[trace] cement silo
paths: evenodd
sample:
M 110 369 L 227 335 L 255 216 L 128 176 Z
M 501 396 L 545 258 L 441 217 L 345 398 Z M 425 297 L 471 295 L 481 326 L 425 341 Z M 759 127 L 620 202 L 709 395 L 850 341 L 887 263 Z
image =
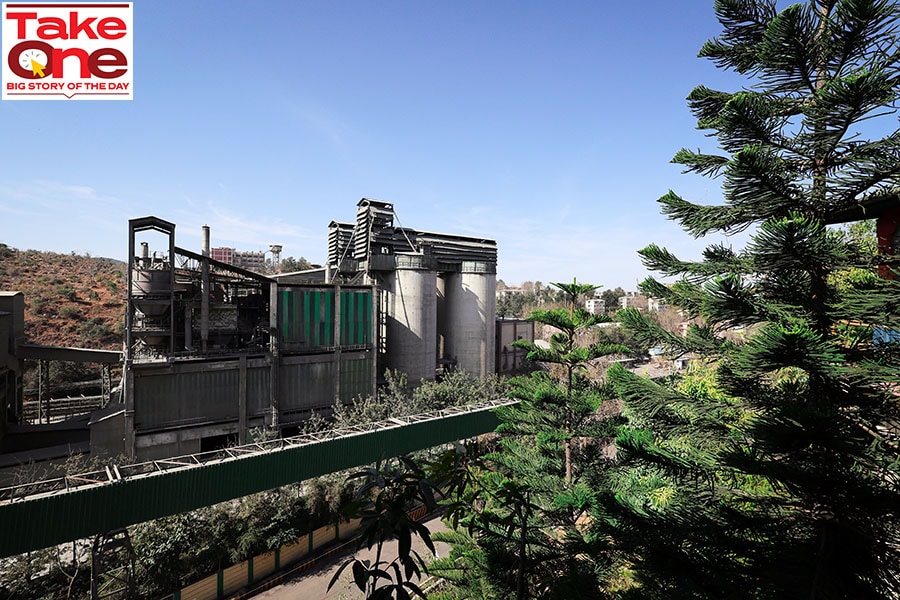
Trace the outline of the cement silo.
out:
M 380 365 L 407 372 L 411 385 L 422 379 L 433 379 L 441 369 L 459 367 L 477 376 L 493 373 L 495 358 L 495 300 L 497 253 L 496 241 L 484 238 L 423 231 L 402 227 L 391 203 L 364 198 L 358 203 L 356 224 L 331 222 L 329 234 L 329 264 L 335 266 L 339 277 L 350 283 L 364 277 L 383 288 L 379 321 L 384 335 L 379 342 Z M 351 266 L 345 258 L 351 252 L 356 264 Z
M 461 263 L 459 272 L 452 272 L 444 274 L 444 358 L 454 361 L 458 368 L 476 376 L 484 376 L 495 372 L 495 342 L 496 282 L 495 265 L 491 263 L 473 262 L 466 261 Z
M 437 360 L 436 348 L 437 344 L 437 274 L 429 264 L 428 256 L 417 254 L 398 254 L 396 269 L 385 274 L 384 287 L 387 293 L 385 311 L 389 347 L 385 359 L 385 367 L 405 372 L 413 385 L 423 379 L 434 380 Z
M 437 317 L 436 354 L 438 358 L 438 365 L 441 370 L 450 366 L 452 366 L 451 362 L 446 360 L 445 346 L 446 316 L 445 287 L 446 279 L 439 273 L 436 280 L 436 296 L 437 306 L 436 313 Z

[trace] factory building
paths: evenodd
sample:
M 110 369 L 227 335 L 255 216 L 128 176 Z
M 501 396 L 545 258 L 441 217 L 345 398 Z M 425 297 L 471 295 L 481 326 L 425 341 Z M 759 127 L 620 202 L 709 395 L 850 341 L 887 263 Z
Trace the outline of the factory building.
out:
M 411 383 L 434 379 L 445 369 L 462 369 L 477 376 L 495 373 L 495 328 L 496 242 L 489 240 L 396 227 L 392 204 L 364 199 L 357 206 L 356 223 L 331 222 L 328 231 L 328 260 L 325 267 L 270 277 L 215 258 L 210 241 L 213 232 L 204 226 L 199 252 L 176 246 L 175 223 L 151 216 L 128 221 L 129 260 L 123 352 L 30 348 L 21 343 L 22 294 L 10 293 L 0 299 L 0 405 L 7 413 L 0 428 L 0 443 L 7 423 L 21 421 L 21 359 L 122 362 L 123 380 L 104 407 L 87 416 L 78 426 L 89 431 L 90 453 L 150 460 L 206 451 L 251 441 L 255 429 L 295 434 L 313 412 L 328 414 L 335 403 L 375 395 L 379 379 L 387 368 L 405 371 Z
M 385 369 L 403 370 L 411 383 L 434 379 L 443 369 L 462 369 L 479 377 L 495 372 L 495 324 L 496 242 L 489 240 L 396 227 L 392 204 L 363 198 L 357 205 L 356 223 L 332 222 L 329 226 L 327 267 L 271 278 L 212 258 L 209 229 L 205 227 L 200 254 L 175 246 L 175 225 L 152 216 L 129 221 L 129 288 L 126 319 L 125 377 L 121 410 L 92 430 L 92 442 L 101 447 L 115 446 L 117 431 L 125 430 L 123 453 L 147 458 L 207 450 L 231 442 L 246 443 L 249 431 L 258 426 L 293 432 L 315 411 L 327 413 L 334 404 L 375 394 L 378 379 Z M 151 253 L 149 243 L 136 241 L 147 232 L 161 234 L 164 251 Z
M 329 226 L 327 270 L 329 278 L 337 277 L 345 281 L 367 281 L 379 290 L 381 340 L 385 343 L 380 347 L 384 367 L 407 372 L 410 381 L 432 380 L 441 369 L 460 369 L 477 376 L 495 373 L 495 338 L 497 246 L 494 240 L 417 230 L 397 226 L 392 204 L 364 198 L 358 203 L 355 223 L 333 221 Z
M 254 428 L 273 429 L 292 434 L 314 411 L 327 413 L 335 402 L 350 402 L 355 398 L 376 393 L 375 290 L 371 285 L 284 282 L 211 258 L 209 230 L 205 226 L 200 253 L 175 246 L 175 224 L 153 217 L 129 220 L 129 263 L 122 400 L 91 427 L 92 448 L 148 459 L 210 450 L 234 443 L 247 443 Z

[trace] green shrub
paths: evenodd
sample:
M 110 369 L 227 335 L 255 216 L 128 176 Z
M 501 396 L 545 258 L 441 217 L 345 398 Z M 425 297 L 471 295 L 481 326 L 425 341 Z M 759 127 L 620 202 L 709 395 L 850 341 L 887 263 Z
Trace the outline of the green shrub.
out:
M 65 284 L 61 284 L 55 286 L 54 290 L 60 297 L 73 301 L 77 299 L 77 294 L 75 290 L 71 285 Z
M 40 295 L 35 295 L 31 297 L 30 302 L 31 311 L 34 313 L 41 313 L 46 308 L 48 300 L 44 297 Z
M 110 325 L 101 318 L 97 317 L 85 321 L 80 327 L 78 332 L 82 342 L 88 345 L 97 345 L 112 341 L 119 337 Z
M 58 313 L 61 317 L 76 320 L 82 320 L 84 316 L 79 307 L 75 306 L 71 306 L 67 305 L 60 308 Z

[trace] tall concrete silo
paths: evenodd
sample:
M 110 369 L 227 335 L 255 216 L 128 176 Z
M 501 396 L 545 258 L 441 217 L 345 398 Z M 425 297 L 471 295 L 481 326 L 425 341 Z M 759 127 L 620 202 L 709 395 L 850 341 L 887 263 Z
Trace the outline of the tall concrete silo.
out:
M 397 268 L 385 275 L 387 334 L 390 344 L 385 359 L 386 367 L 405 372 L 411 385 L 423 379 L 433 380 L 435 376 L 437 336 L 437 298 L 436 286 L 437 274 L 429 264 L 429 257 L 419 254 L 397 254 Z
M 494 264 L 478 262 L 463 262 L 459 272 L 447 273 L 444 277 L 445 326 L 443 330 L 444 338 L 444 357 L 455 361 L 458 368 L 477 376 L 485 376 L 495 371 L 495 349 L 496 277 Z
M 436 297 L 437 306 L 436 313 L 437 317 L 436 322 L 437 326 L 436 345 L 436 354 L 441 364 L 446 357 L 445 347 L 446 315 L 445 289 L 446 279 L 439 273 L 436 280 Z

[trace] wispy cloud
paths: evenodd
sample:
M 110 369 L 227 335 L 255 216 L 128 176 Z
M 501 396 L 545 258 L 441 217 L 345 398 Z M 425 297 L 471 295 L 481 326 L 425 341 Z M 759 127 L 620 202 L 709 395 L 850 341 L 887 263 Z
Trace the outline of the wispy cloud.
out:
M 345 119 L 327 107 L 318 106 L 311 102 L 300 102 L 295 99 L 285 99 L 284 103 L 285 109 L 283 116 L 291 117 L 296 125 L 312 131 L 334 148 L 340 150 L 345 150 L 348 146 L 347 138 L 352 133 L 352 129 Z
M 26 204 L 32 209 L 37 208 L 54 211 L 62 207 L 73 209 L 72 201 L 95 204 L 116 205 L 121 204 L 120 200 L 112 196 L 101 193 L 91 186 L 43 180 L 36 181 L 15 183 L 0 183 L 0 201 L 4 201 L 9 206 L 8 201 Z
M 213 247 L 224 246 L 235 247 L 241 250 L 267 250 L 270 244 L 281 244 L 284 248 L 284 255 L 299 256 L 310 247 L 308 240 L 316 240 L 316 249 L 320 249 L 324 258 L 324 246 L 325 232 L 311 233 L 307 228 L 275 218 L 257 216 L 248 210 L 236 210 L 222 206 L 214 202 L 207 202 L 203 211 L 193 206 L 177 211 L 179 240 L 178 244 L 184 247 L 199 246 L 202 225 L 209 225 L 211 232 L 211 243 Z
M 13 247 L 34 248 L 63 252 L 83 251 L 102 256 L 121 257 L 121 250 L 125 244 L 125 224 L 132 215 L 128 203 L 117 197 L 86 184 L 46 180 L 27 181 L 0 181 L 0 212 L 9 216 L 3 222 L 2 235 Z
M 0 199 L 0 213 L 4 213 L 24 216 L 39 217 L 46 213 L 33 211 L 20 206 L 15 206 L 3 203 Z M 2 197 L 2 190 L 0 190 L 0 197 Z

